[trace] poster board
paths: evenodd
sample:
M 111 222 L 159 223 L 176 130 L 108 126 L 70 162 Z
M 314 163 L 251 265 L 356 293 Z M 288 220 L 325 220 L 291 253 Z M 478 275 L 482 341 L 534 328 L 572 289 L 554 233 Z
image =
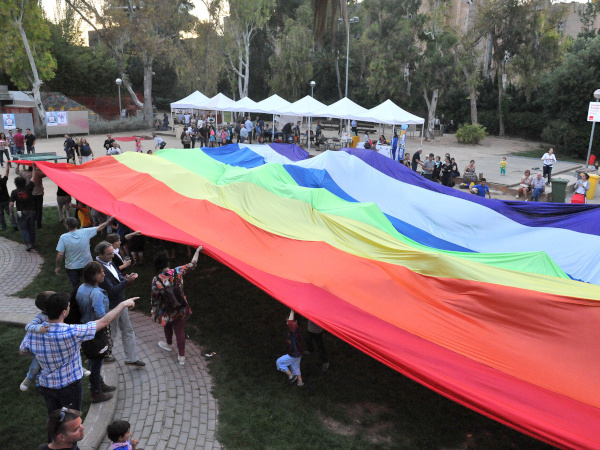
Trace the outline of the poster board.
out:
M 46 114 L 46 136 L 68 134 L 80 134 L 84 133 L 89 134 L 89 126 L 88 111 L 48 111 Z
M 16 129 L 16 122 L 15 115 L 13 114 L 2 114 L 3 124 L 4 131 L 5 130 Z

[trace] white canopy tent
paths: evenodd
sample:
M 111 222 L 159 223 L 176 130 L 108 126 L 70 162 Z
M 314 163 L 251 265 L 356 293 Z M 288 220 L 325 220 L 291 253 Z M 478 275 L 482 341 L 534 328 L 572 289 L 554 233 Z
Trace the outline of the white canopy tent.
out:
M 331 105 L 328 106 L 311 114 L 314 118 L 315 116 L 322 117 L 327 117 L 350 120 L 369 120 L 367 117 L 368 110 L 357 104 L 346 97 Z
M 308 149 L 310 150 L 310 141 L 311 121 L 314 111 L 318 111 L 326 108 L 326 105 L 316 100 L 312 97 L 307 95 L 303 98 L 289 105 L 289 110 L 283 115 L 292 115 L 305 116 L 309 118 L 307 136 Z
M 400 125 L 404 124 L 408 125 L 415 124 L 424 124 L 424 119 L 414 115 L 404 110 L 398 106 L 392 101 L 389 99 L 379 105 L 367 111 L 368 121 L 392 125 Z
M 235 110 L 234 108 L 232 111 L 237 112 L 256 112 L 257 108 L 257 102 L 254 101 L 248 97 L 245 97 L 234 103 Z
M 184 98 L 176 102 L 170 104 L 171 110 L 176 109 L 202 109 L 201 105 L 207 102 L 210 99 L 200 92 L 196 90 L 196 91 Z
M 379 105 L 367 111 L 367 116 L 364 120 L 376 122 L 377 123 L 393 125 L 392 134 L 394 133 L 396 125 L 421 125 L 421 144 L 422 144 L 424 124 L 425 120 L 406 111 L 399 107 L 392 101 L 388 99 Z
M 282 114 L 289 110 L 291 103 L 275 94 L 270 97 L 257 103 L 256 108 L 254 112 L 272 114 Z

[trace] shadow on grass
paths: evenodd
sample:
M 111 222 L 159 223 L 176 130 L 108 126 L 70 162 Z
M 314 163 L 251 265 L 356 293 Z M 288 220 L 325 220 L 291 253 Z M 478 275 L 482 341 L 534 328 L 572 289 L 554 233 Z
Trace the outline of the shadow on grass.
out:
M 218 439 L 227 448 L 328 448 L 361 449 L 396 448 L 419 449 L 456 448 L 494 449 L 518 448 L 531 449 L 547 449 L 551 447 L 461 406 L 408 379 L 331 335 L 325 334 L 325 344 L 330 355 L 331 368 L 324 374 L 316 355 L 307 355 L 301 360 L 305 387 L 288 386 L 284 375 L 275 369 L 275 360 L 284 353 L 285 319 L 289 309 L 228 268 L 202 254 L 197 269 L 185 277 L 185 288 L 193 313 L 186 330 L 192 338 L 205 347 L 204 353 L 217 352 L 209 361 L 209 369 L 215 386 L 213 392 L 219 403 Z M 45 260 L 41 275 L 22 294 L 30 297 L 42 289 L 70 289 L 65 274 L 57 278 L 53 272 L 56 241 L 63 230 L 57 219 L 56 208 L 46 208 L 43 233 L 38 240 L 41 253 Z M 147 263 L 133 269 L 140 274 L 137 282 L 128 288 L 127 296 L 140 296 L 136 309 L 146 312 L 150 309 L 150 284 L 154 273 L 148 258 L 161 248 L 161 242 L 150 239 L 146 248 Z M 178 246 L 178 265 L 189 261 L 185 247 Z M 306 330 L 306 321 L 301 321 L 302 329 Z

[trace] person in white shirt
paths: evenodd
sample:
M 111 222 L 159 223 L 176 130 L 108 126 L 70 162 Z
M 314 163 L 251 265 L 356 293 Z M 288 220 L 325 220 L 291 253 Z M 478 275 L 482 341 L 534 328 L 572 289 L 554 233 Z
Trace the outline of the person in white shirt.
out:
M 541 159 L 543 162 L 543 175 L 544 177 L 548 176 L 546 186 L 549 186 L 551 181 L 551 175 L 554 162 L 556 162 L 556 158 L 554 152 L 552 148 L 550 148 L 547 153 L 544 154 Z
M 166 145 L 166 142 L 160 137 L 155 134 L 153 134 L 153 136 L 155 144 L 155 149 L 159 148 L 163 150 Z
M 589 176 L 590 175 L 586 173 L 582 173 L 581 179 L 577 180 L 575 189 L 575 193 L 577 194 L 581 194 L 585 196 L 590 187 Z

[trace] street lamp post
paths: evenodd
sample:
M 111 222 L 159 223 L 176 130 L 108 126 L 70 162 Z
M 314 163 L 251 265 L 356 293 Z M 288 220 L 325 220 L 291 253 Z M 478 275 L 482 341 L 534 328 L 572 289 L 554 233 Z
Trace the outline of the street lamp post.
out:
M 349 24 L 347 28 L 347 48 L 346 69 L 345 90 L 345 97 L 348 97 L 348 84 L 349 64 L 349 48 L 350 42 L 349 38 L 350 24 L 356 23 L 360 22 L 358 17 L 354 17 L 350 19 L 349 20 Z M 338 21 L 343 22 L 343 18 L 339 18 Z
M 116 78 L 116 83 L 118 87 L 119 105 L 119 117 L 121 117 L 121 113 L 122 109 L 121 100 L 120 87 L 122 83 L 122 81 L 120 78 Z
M 588 167 L 590 158 L 593 139 L 595 127 L 595 121 L 592 122 L 592 127 L 589 146 L 588 151 L 586 162 L 586 170 Z M 597 89 L 593 94 L 596 100 L 596 103 L 600 102 L 600 89 Z
M 311 118 L 309 115 L 307 137 L 308 145 L 308 149 L 310 152 L 311 142 L 310 136 L 311 128 Z M 311 93 L 311 97 L 314 98 L 314 88 L 316 84 L 316 82 L 314 81 L 310 81 Z

